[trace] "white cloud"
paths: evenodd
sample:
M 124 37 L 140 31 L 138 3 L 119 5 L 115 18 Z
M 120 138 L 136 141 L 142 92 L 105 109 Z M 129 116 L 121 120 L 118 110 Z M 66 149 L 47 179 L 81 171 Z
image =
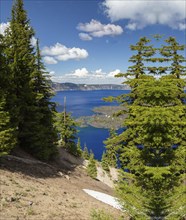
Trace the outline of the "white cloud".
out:
M 87 69 L 85 68 L 81 68 L 83 69 L 77 69 L 72 73 L 68 75 L 76 78 L 84 78 L 89 76 L 89 74 L 87 73 L 89 73 Z
M 64 83 L 65 82 L 70 82 L 63 79 L 65 78 L 62 76 L 58 76 L 54 75 L 53 77 L 52 75 L 50 79 L 54 82 Z
M 98 68 L 95 72 L 96 75 L 104 75 L 106 73 L 103 72 L 101 68 L 99 70 Z
M 45 55 L 55 56 L 63 54 L 67 52 L 68 50 L 69 49 L 65 46 L 59 43 L 57 43 L 53 46 L 48 47 L 46 45 L 42 50 L 42 54 Z
M 46 64 L 57 64 L 57 60 L 56 60 L 52 57 L 48 56 L 44 56 L 43 59 Z
M 85 33 L 79 33 L 79 37 L 81 40 L 88 41 L 92 40 L 92 38 L 89 34 Z
M 115 69 L 117 70 L 111 71 L 108 75 L 108 77 L 116 77 L 114 76 L 121 72 L 119 69 Z
M 81 31 L 85 32 L 87 33 L 80 33 L 79 35 L 80 39 L 85 40 L 92 40 L 92 37 L 101 37 L 110 35 L 111 36 L 119 35 L 123 33 L 123 30 L 121 26 L 112 24 L 103 24 L 96 20 L 93 19 L 89 22 L 91 23 L 79 23 L 77 27 L 77 29 Z
M 114 77 L 116 74 L 120 72 L 120 70 L 118 69 L 108 72 L 104 72 L 101 68 L 93 71 L 86 70 L 88 69 L 84 67 L 75 70 L 70 73 L 67 73 L 62 75 L 58 75 L 51 71 L 51 77 L 52 81 L 57 82 L 64 82 L 83 83 L 92 84 L 97 83 L 102 84 L 106 83 L 121 84 L 122 81 L 123 83 L 123 79 Z
M 37 40 L 34 36 L 31 38 L 31 42 L 32 46 L 34 46 L 35 48 L 37 41 Z
M 185 30 L 186 28 L 186 23 L 180 23 L 179 26 L 180 31 L 181 30 Z
M 52 77 L 53 76 L 55 76 L 55 71 L 49 71 L 49 75 Z
M 47 56 L 48 61 L 49 59 L 49 57 L 56 61 L 56 64 L 59 61 L 66 61 L 72 59 L 78 60 L 87 58 L 88 57 L 88 53 L 85 49 L 75 48 L 77 47 L 70 48 L 66 47 L 66 46 L 59 43 L 57 43 L 53 46 L 48 47 L 46 45 L 42 50 L 42 55 Z M 54 65 L 54 62 L 53 63 Z
M 101 69 L 98 69 L 94 71 L 93 72 L 94 77 L 96 78 L 100 78 L 105 79 L 103 78 L 107 77 L 107 73 L 106 72 L 102 72 L 104 71 L 100 68 Z
M 107 73 L 102 70 L 101 68 L 93 71 L 89 71 L 84 67 L 85 68 L 77 69 L 71 73 L 70 74 L 66 74 L 66 76 L 72 76 L 78 78 L 82 78 L 80 77 L 86 78 L 84 77 L 91 78 L 115 78 L 113 77 L 121 71 L 118 69 L 115 70 Z
M 172 28 L 182 30 L 186 29 L 186 23 L 185 25 L 186 15 L 185 11 L 186 7 L 186 3 L 185 0 L 129 0 L 106 0 L 103 2 L 104 10 L 105 12 L 112 22 L 124 19 L 128 20 L 127 28 L 132 30 L 141 29 L 149 25 L 158 24 L 167 25 Z
M 10 26 L 10 23 L 8 22 L 6 23 L 0 23 L 0 34 L 4 35 L 5 34 L 5 30 Z
M 67 48 L 67 50 L 63 53 L 60 55 L 55 57 L 60 61 L 65 61 L 70 59 L 74 59 L 78 60 L 83 59 L 88 57 L 88 52 L 84 49 L 77 48 L 73 47 L 74 48 Z
M 126 29 L 127 28 L 131 30 L 136 30 L 137 28 L 137 23 L 128 23 L 130 24 L 126 25 Z

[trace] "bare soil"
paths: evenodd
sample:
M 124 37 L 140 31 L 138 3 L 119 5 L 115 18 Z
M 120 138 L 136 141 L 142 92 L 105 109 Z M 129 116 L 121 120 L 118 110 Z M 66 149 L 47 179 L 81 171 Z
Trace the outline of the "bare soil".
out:
M 0 172 L 0 191 L 1 207 L 0 220 L 14 220 L 12 219 L 20 220 L 24 219 L 43 220 L 89 220 L 93 209 L 100 210 L 110 213 L 118 219 L 122 212 L 91 197 L 81 190 L 85 188 L 99 191 L 110 195 L 114 195 L 113 189 L 101 182 L 90 178 L 87 174 L 81 160 L 74 158 L 70 155 L 64 161 L 64 158 L 60 157 L 58 162 L 54 164 L 43 163 L 24 153 L 18 151 L 17 155 L 0 158 L 1 165 Z M 62 155 L 67 154 L 66 152 L 61 152 Z

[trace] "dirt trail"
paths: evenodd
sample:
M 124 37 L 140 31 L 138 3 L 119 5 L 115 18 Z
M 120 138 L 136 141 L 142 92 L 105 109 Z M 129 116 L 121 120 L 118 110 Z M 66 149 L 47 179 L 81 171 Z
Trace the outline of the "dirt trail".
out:
M 21 160 L 14 158 L 8 158 L 1 160 L 0 178 L 1 208 L 0 220 L 19 219 L 50 220 L 90 220 L 90 214 L 93 209 L 101 209 L 115 216 L 115 220 L 121 215 L 120 211 L 91 197 L 81 190 L 84 188 L 90 189 L 113 195 L 113 190 L 106 185 L 99 181 L 94 180 L 87 176 L 86 171 L 81 165 L 74 167 L 74 169 L 70 171 L 54 166 L 38 163 L 37 160 L 32 164 L 31 160 L 24 161 L 22 158 Z

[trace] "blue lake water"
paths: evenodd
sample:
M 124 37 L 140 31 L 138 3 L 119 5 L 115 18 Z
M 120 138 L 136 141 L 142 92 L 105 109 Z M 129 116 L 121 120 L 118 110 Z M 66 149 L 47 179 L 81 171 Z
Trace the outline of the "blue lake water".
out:
M 113 105 L 117 105 L 117 103 L 113 103 L 105 102 L 101 99 L 104 97 L 113 96 L 117 96 L 125 93 L 129 93 L 129 91 L 121 90 L 98 90 L 96 91 L 61 91 L 56 93 L 52 100 L 58 103 L 58 105 L 57 109 L 59 112 L 63 111 L 64 107 L 64 97 L 66 97 L 66 108 L 68 112 L 71 112 L 73 117 L 76 118 L 82 116 L 89 116 L 93 114 L 94 114 L 92 110 L 94 107 L 105 106 Z M 89 127 L 83 128 L 78 128 L 79 132 L 77 137 L 80 137 L 82 147 L 86 144 L 88 149 L 93 151 L 96 159 L 100 160 L 103 152 L 104 150 L 104 146 L 103 141 L 107 139 L 109 135 L 109 131 L 106 129 L 95 128 L 90 126 Z

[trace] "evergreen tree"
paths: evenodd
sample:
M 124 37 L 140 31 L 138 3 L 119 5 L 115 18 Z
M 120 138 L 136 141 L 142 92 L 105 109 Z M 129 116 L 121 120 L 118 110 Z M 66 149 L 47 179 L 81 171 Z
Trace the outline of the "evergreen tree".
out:
M 31 76 L 34 71 L 35 60 L 34 49 L 31 44 L 31 39 L 34 35 L 34 32 L 30 25 L 26 12 L 23 7 L 23 0 L 16 0 L 12 8 L 12 17 L 10 21 L 10 26 L 5 33 L 5 39 L 4 37 L 5 46 L 4 55 L 5 53 L 7 65 L 9 69 L 9 77 L 11 82 L 11 86 L 8 89 L 9 96 L 7 98 L 7 105 L 10 110 L 11 118 L 11 122 L 18 130 L 18 141 L 20 146 L 24 146 L 25 135 L 24 128 L 32 120 L 29 116 L 29 113 L 33 106 L 33 102 L 34 98 L 30 85 L 31 81 Z
M 31 74 L 34 70 L 35 56 L 34 58 L 33 48 L 30 42 L 34 34 L 33 29 L 30 27 L 26 12 L 23 8 L 23 4 L 22 0 L 17 0 L 14 4 L 12 10 L 12 17 L 10 22 L 10 26 L 5 33 L 4 41 L 5 45 L 4 54 L 5 54 L 7 67 L 9 70 L 7 76 L 12 84 L 7 87 L 7 109 L 9 109 L 10 115 L 10 122 L 17 130 L 17 138 L 19 146 L 24 146 L 25 134 L 24 127 L 29 123 L 28 119 L 29 115 L 33 102 L 33 96 L 32 91 L 30 87 L 31 78 Z
M 77 156 L 81 156 L 80 157 L 82 156 L 82 151 L 81 147 L 80 138 L 78 138 L 77 147 Z
M 6 111 L 5 110 L 5 105 L 6 103 L 4 98 L 2 96 L 0 99 L 0 156 L 4 154 L 6 154 L 10 153 L 11 150 L 16 146 L 15 129 L 11 127 L 10 120 L 10 116 L 8 112 Z
M 109 170 L 109 165 L 108 160 L 107 153 L 103 152 L 101 160 L 101 165 L 104 170 L 108 172 Z
M 155 54 L 156 50 L 156 49 L 153 48 L 153 46 L 147 44 L 151 41 L 147 38 L 145 37 L 141 37 L 143 38 L 140 38 L 139 42 L 136 43 L 136 45 L 131 45 L 130 47 L 132 51 L 137 51 L 137 54 L 133 55 L 129 60 L 131 62 L 135 64 L 129 67 L 127 73 L 123 74 L 122 73 L 117 75 L 117 77 L 121 77 L 126 76 L 124 77 L 131 76 L 132 76 L 136 78 L 136 79 L 140 78 L 138 77 L 147 73 L 148 67 L 145 66 L 145 62 L 143 61 L 147 61 L 149 57 L 151 57 Z M 153 71 L 153 70 L 154 69 L 150 70 Z
M 89 160 L 90 157 L 87 146 L 86 147 L 86 143 L 85 142 L 82 155 L 85 160 Z
M 7 75 L 8 71 L 8 67 L 6 65 L 6 59 L 3 54 L 4 46 L 3 41 L 3 37 L 1 34 L 0 36 L 0 74 L 1 72 L 0 77 L 0 156 L 4 154 L 5 154 L 9 153 L 11 149 L 15 147 L 16 143 L 15 132 L 15 128 L 11 127 L 10 119 L 10 115 L 8 110 L 6 107 L 6 103 L 7 93 L 6 89 L 9 83 L 10 83 L 8 78 Z
M 129 79 L 128 82 L 132 89 L 126 100 L 126 96 L 121 96 L 117 99 L 122 103 L 126 103 L 128 107 L 128 117 L 124 123 L 127 129 L 121 134 L 108 140 L 107 144 L 120 146 L 118 150 L 120 164 L 123 170 L 128 170 L 130 177 L 127 181 L 132 180 L 133 184 L 129 185 L 130 189 L 138 186 L 144 198 L 143 203 L 148 209 L 145 213 L 153 218 L 162 218 L 167 215 L 169 203 L 167 202 L 173 192 L 174 188 L 179 182 L 183 168 L 183 160 L 180 161 L 180 165 L 178 165 L 176 155 L 183 158 L 179 152 L 186 143 L 185 139 L 186 135 L 185 130 L 186 125 L 185 106 L 183 105 L 184 93 L 183 89 L 185 84 L 184 80 L 178 78 L 178 74 L 163 76 L 158 81 L 155 77 L 145 74 L 139 75 L 137 70 L 138 77 L 133 79 Z M 171 67 L 157 67 L 152 68 L 147 66 L 146 69 L 155 74 L 167 73 Z M 126 182 L 126 175 L 123 171 L 120 187 L 125 194 L 128 189 Z M 152 52 L 148 59 L 144 59 L 145 62 L 168 62 L 167 58 L 151 58 Z M 144 213 L 139 217 L 140 209 L 135 215 L 139 218 L 143 218 Z M 160 49 L 156 48 L 151 51 L 163 51 Z M 133 67 L 133 74 L 136 75 L 136 69 Z M 177 47 L 176 53 L 179 49 Z M 182 63 L 182 56 L 180 61 Z M 181 65 L 177 63 L 176 65 Z M 176 148 L 172 146 L 177 146 Z
M 34 96 L 33 105 L 30 111 L 30 115 L 32 118 L 32 122 L 29 127 L 28 123 L 25 128 L 26 133 L 25 136 L 26 138 L 25 143 L 27 147 L 26 149 L 23 145 L 23 148 L 29 151 L 37 157 L 41 159 L 46 160 L 53 158 L 57 153 L 57 132 L 54 126 L 54 120 L 55 104 L 52 102 L 50 100 L 52 96 L 51 84 L 49 79 L 48 74 L 45 70 L 40 53 L 38 40 L 37 39 L 36 50 L 36 57 L 35 70 L 32 76 L 31 86 Z
M 104 156 L 104 161 L 106 158 L 108 165 L 108 166 L 115 167 L 117 167 L 117 161 L 118 161 L 117 157 L 117 153 L 120 147 L 119 145 L 115 144 L 111 143 L 113 144 L 109 144 L 109 140 L 112 139 L 117 136 L 117 134 L 114 129 L 111 129 L 110 131 L 109 138 L 105 141 L 104 142 L 106 150 L 106 152 Z
M 97 170 L 96 161 L 95 161 L 93 152 L 91 152 L 90 155 L 89 162 L 87 167 L 87 171 L 88 175 L 94 179 L 98 178 L 97 177 Z
M 31 40 L 34 35 L 34 32 L 27 17 L 27 13 L 24 9 L 22 0 L 15 0 L 12 10 L 12 17 L 10 21 L 10 26 L 5 33 L 4 42 L 5 45 L 4 54 L 6 58 L 6 63 L 8 70 L 6 78 L 12 83 L 8 85 L 6 90 L 7 94 L 6 103 L 6 107 L 9 111 L 10 119 L 10 123 L 13 128 L 16 128 L 17 140 L 19 146 L 39 158 L 45 160 L 51 159 L 56 153 L 55 143 L 57 139 L 57 134 L 54 129 L 53 126 L 52 112 L 54 108 L 52 103 L 49 101 L 51 97 L 51 91 L 41 59 L 38 43 L 37 46 L 35 55 L 35 48 L 31 44 Z
M 65 112 L 57 113 L 56 122 L 55 124 L 58 131 L 60 135 L 60 140 L 59 142 L 61 146 L 65 148 L 71 153 L 76 156 L 78 155 L 77 149 L 77 145 L 76 145 L 75 141 L 77 138 L 76 136 L 78 131 L 77 130 L 76 125 L 77 127 L 77 124 L 71 116 L 71 114 L 64 111 Z
M 4 55 L 4 51 L 5 47 L 4 43 L 4 39 L 3 35 L 0 34 L 0 64 L 1 62 L 0 69 L 0 73 L 1 71 L 0 78 L 0 93 L 2 97 L 3 93 L 5 93 L 7 87 L 10 80 L 9 79 L 7 76 L 8 70 L 8 68 L 6 64 L 6 57 Z
M 185 45 L 180 45 L 176 40 L 174 37 L 169 37 L 166 41 L 168 45 L 162 47 L 160 51 L 161 55 L 162 55 L 167 58 L 166 60 L 171 62 L 171 66 L 169 68 L 170 74 L 174 75 L 177 77 L 175 78 L 180 78 L 180 76 L 186 75 L 186 66 L 185 66 L 181 64 L 186 62 L 186 61 L 185 57 L 178 52 L 180 51 L 184 51 L 185 47 Z

